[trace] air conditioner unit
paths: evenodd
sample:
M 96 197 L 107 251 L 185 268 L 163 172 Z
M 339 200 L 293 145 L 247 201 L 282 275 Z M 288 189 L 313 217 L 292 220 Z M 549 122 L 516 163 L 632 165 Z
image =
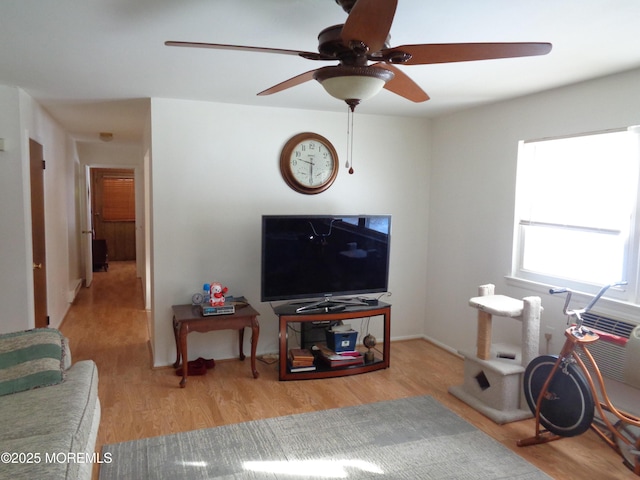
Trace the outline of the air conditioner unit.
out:
M 636 388 L 640 388 L 640 338 L 640 324 L 589 312 L 582 315 L 583 326 L 605 333 L 611 334 L 614 338 L 602 337 L 599 341 L 589 345 L 589 349 L 597 363 L 603 376 L 622 382 Z M 585 362 L 589 368 L 589 363 Z

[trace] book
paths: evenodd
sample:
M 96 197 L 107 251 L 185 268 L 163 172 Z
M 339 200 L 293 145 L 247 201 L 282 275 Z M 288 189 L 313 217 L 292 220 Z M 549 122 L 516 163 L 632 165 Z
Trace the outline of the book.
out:
M 245 297 L 243 296 L 225 296 L 225 304 L 228 304 L 233 305 L 238 309 L 249 305 L 249 303 Z
M 289 360 L 289 364 L 294 367 L 301 367 L 313 365 L 313 361 L 295 361 Z
M 314 357 L 312 353 L 309 349 L 295 348 L 289 350 L 290 359 L 291 358 L 298 360 L 309 360 L 313 361 Z
M 302 372 L 313 371 L 317 370 L 315 365 L 309 365 L 307 366 L 290 366 L 289 371 L 293 373 Z
M 364 357 L 365 356 L 361 355 L 357 357 L 347 357 L 343 359 L 329 359 L 321 356 L 321 360 L 328 364 L 332 368 L 351 366 L 358 365 L 364 365 Z
M 289 362 L 290 365 L 294 367 L 299 367 L 310 366 L 314 364 L 314 361 L 294 361 L 290 359 Z
M 313 366 L 315 358 L 310 350 L 306 349 L 290 349 L 288 357 L 290 366 L 294 368 L 300 368 Z
M 314 350 L 317 354 L 320 360 L 327 364 L 332 368 L 364 364 L 364 357 L 361 352 L 355 351 L 337 353 L 330 349 L 326 345 L 320 344 L 314 345 Z

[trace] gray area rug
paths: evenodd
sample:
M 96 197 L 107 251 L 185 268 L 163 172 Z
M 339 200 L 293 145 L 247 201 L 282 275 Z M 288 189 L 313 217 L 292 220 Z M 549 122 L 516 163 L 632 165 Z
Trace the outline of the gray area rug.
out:
M 280 479 L 284 480 L 324 478 L 421 480 L 426 479 L 550 479 L 547 475 L 428 396 L 396 400 L 248 422 L 103 446 L 103 455 L 108 452 L 113 460 L 100 466 L 100 480 L 121 479 Z

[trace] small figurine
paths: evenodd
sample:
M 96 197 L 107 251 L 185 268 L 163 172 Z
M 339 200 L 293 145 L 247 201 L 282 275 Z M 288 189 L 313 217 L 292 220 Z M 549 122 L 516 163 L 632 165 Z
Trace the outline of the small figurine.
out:
M 209 302 L 211 306 L 223 306 L 225 303 L 225 299 L 224 294 L 228 291 L 228 287 L 223 287 L 221 283 L 217 282 L 212 282 L 210 285 L 210 300 Z

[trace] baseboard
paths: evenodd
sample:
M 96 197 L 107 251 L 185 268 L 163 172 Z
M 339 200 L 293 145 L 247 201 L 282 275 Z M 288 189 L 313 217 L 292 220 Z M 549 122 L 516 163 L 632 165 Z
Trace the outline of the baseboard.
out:
M 402 341 L 413 340 L 420 339 L 424 339 L 424 335 L 410 335 L 406 336 L 395 336 L 391 338 L 390 339 L 391 342 Z
M 421 338 L 454 355 L 455 355 L 460 358 L 465 358 L 461 355 L 457 349 L 453 349 L 453 348 L 443 343 L 428 336 L 425 335 L 421 337 Z
M 76 279 L 75 284 L 72 289 L 69 290 L 67 294 L 67 302 L 72 304 L 78 294 L 82 286 L 82 279 Z

